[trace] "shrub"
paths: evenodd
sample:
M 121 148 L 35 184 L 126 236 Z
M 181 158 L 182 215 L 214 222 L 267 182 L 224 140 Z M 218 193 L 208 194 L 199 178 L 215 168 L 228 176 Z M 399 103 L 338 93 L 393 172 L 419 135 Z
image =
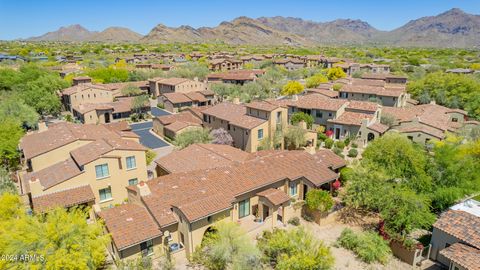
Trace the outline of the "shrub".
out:
M 358 150 L 354 148 L 353 148 L 349 150 L 348 155 L 348 156 L 353 158 L 357 157 L 358 153 Z
M 358 144 L 354 142 L 352 142 L 351 147 L 353 148 L 357 148 L 358 146 Z
M 345 147 L 345 142 L 343 141 L 337 141 L 335 144 L 336 147 L 340 149 L 344 149 Z
M 334 153 L 338 155 L 342 155 L 342 149 L 335 147 L 334 146 L 333 151 Z
M 163 103 L 159 103 L 158 102 L 157 107 L 161 109 L 165 109 L 165 107 Z
M 327 191 L 322 190 L 318 189 L 312 189 L 307 192 L 306 197 L 305 203 L 307 207 L 311 210 L 317 210 L 321 212 L 326 212 L 330 210 L 333 206 L 334 202 L 329 192 Z
M 302 121 L 303 121 L 307 124 L 307 128 L 311 128 L 314 121 L 313 117 L 310 115 L 303 112 L 297 112 L 293 114 L 292 115 L 290 119 L 292 120 L 290 120 L 293 126 L 294 125 L 295 125 Z
M 349 145 L 351 141 L 350 137 L 348 137 L 344 140 L 345 146 L 348 146 Z
M 306 221 L 308 222 L 312 222 L 313 221 L 313 217 L 307 214 L 307 213 L 303 213 L 305 214 L 302 214 L 302 218 Z
M 290 219 L 289 218 L 288 223 L 294 226 L 299 226 L 300 224 L 300 219 L 298 217 L 294 217 Z
M 344 186 L 348 181 L 352 180 L 354 174 L 354 170 L 352 168 L 348 167 L 345 167 L 340 170 L 340 174 L 341 180 Z
M 328 137 L 327 138 L 326 134 L 322 133 L 317 133 L 317 139 L 321 141 L 325 141 Z
M 334 143 L 333 139 L 329 138 L 328 137 L 325 141 L 325 148 L 330 149 L 331 149 Z
M 343 230 L 340 236 L 337 241 L 339 245 L 354 252 L 361 260 L 367 263 L 378 262 L 385 264 L 389 260 L 391 252 L 388 242 L 375 232 L 367 232 L 355 234 L 352 230 L 347 228 Z

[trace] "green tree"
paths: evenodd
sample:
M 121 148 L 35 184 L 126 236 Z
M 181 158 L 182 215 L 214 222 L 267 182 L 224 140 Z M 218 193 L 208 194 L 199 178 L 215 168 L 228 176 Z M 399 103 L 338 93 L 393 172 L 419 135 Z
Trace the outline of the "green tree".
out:
M 20 127 L 16 121 L 10 118 L 0 119 L 0 159 L 2 164 L 8 168 L 14 168 L 18 165 L 20 156 L 17 150 L 18 145 L 20 140 L 24 133 L 23 129 Z
M 309 88 L 314 88 L 318 86 L 322 83 L 324 83 L 328 82 L 328 78 L 324 75 L 320 73 L 306 79 L 306 87 Z
M 87 73 L 88 77 L 89 76 L 96 81 L 100 83 L 106 83 L 125 82 L 129 79 L 129 74 L 127 70 L 123 68 L 105 67 L 101 68 L 100 68 L 89 70 Z
M 257 245 L 264 256 L 266 262 L 280 270 L 299 270 L 330 269 L 333 267 L 334 259 L 330 251 L 329 247 L 322 242 L 318 240 L 311 234 L 301 227 L 289 230 L 275 229 L 272 232 L 268 231 L 264 231 L 262 236 L 258 240 Z
M 18 126 L 24 126 L 30 128 L 34 128 L 38 122 L 39 116 L 35 109 L 25 104 L 23 100 L 18 98 L 17 96 L 10 95 L 4 98 L 0 97 L 0 119 L 5 119 L 9 118 L 13 120 L 18 121 Z
M 205 235 L 203 240 L 201 246 L 196 249 L 193 256 L 193 261 L 201 264 L 208 269 L 216 270 L 225 269 L 261 269 L 260 260 L 260 253 L 246 233 L 241 229 L 239 225 L 231 222 L 220 222 L 215 224 L 213 230 Z
M 17 194 L 17 189 L 15 184 L 10 176 L 8 171 L 5 167 L 1 166 L 0 167 L 0 196 L 5 193 L 16 194 Z
M 286 130 L 283 137 L 284 137 L 286 145 L 290 148 L 297 149 L 301 146 L 305 145 L 306 143 L 306 137 L 307 131 L 304 129 L 300 127 L 296 126 L 291 126 L 287 128 L 286 129 Z
M 146 161 L 147 165 L 150 165 L 154 160 L 157 154 L 152 150 L 148 149 L 150 150 L 147 150 L 146 155 Z
M 311 210 L 316 210 L 322 212 L 327 212 L 333 207 L 334 203 L 333 199 L 329 193 L 329 192 L 323 190 L 317 189 L 312 189 L 307 192 L 306 196 L 305 205 Z
M 284 85 L 281 91 L 281 94 L 284 95 L 295 95 L 300 93 L 303 92 L 304 88 L 304 87 L 300 82 L 296 81 L 289 81 L 288 83 Z
M 203 129 L 197 128 L 199 129 L 194 129 L 188 130 L 179 134 L 175 137 L 174 144 L 176 146 L 180 149 L 182 149 L 192 144 L 199 143 L 210 143 L 212 140 L 209 129 Z
M 7 193 L 0 196 L 0 212 L 2 216 L 0 223 L 0 253 L 5 254 L 20 254 L 37 255 L 38 260 L 29 261 L 28 265 L 21 261 L 0 260 L 0 269 L 96 269 L 101 267 L 105 260 L 105 249 L 109 241 L 109 235 L 103 235 L 103 229 L 100 222 L 87 225 L 86 218 L 87 212 L 79 209 L 72 209 L 68 211 L 62 208 L 58 208 L 45 215 L 27 215 L 19 197 Z
M 307 128 L 312 128 L 312 126 L 314 121 L 313 116 L 310 115 L 303 112 L 296 112 L 293 114 L 292 115 L 290 120 L 292 125 L 297 125 L 299 122 L 303 121 L 307 124 Z
M 417 191 L 422 192 L 431 190 L 432 186 L 432 179 L 426 172 L 428 161 L 426 153 L 424 149 L 420 145 L 414 144 L 407 138 L 397 133 L 388 133 L 383 136 L 369 144 L 369 145 L 362 154 L 363 160 L 374 168 L 383 168 L 390 178 L 394 178 Z
M 143 109 L 149 106 L 149 99 L 148 95 L 143 94 L 134 97 L 132 103 L 132 110 L 135 112 L 139 113 L 143 111 Z
M 341 78 L 345 78 L 347 76 L 346 74 L 341 67 L 333 67 L 327 69 L 327 76 L 329 80 L 336 80 Z
M 141 89 L 136 86 L 132 85 L 129 85 L 121 89 L 121 92 L 123 96 L 137 96 L 142 94 L 144 92 Z

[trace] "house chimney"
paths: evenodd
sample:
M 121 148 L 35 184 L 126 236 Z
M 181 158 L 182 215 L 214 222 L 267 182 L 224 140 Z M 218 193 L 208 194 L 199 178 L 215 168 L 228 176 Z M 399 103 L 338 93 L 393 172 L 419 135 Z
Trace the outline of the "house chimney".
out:
M 151 194 L 151 192 L 147 184 L 143 181 L 142 181 L 137 185 L 139 192 L 140 196 L 146 196 Z
M 298 95 L 292 95 L 291 97 L 292 101 L 298 101 Z

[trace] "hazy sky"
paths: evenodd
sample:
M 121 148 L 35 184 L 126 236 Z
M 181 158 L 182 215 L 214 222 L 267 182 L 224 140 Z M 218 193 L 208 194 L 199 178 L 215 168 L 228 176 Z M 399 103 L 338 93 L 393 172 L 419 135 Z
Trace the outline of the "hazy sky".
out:
M 127 27 L 141 34 L 145 34 L 159 23 L 174 27 L 182 25 L 189 25 L 194 27 L 207 26 L 215 26 L 224 21 L 230 20 L 239 16 L 246 16 L 255 18 L 263 16 L 291 16 L 321 22 L 342 18 L 360 19 L 366 21 L 379 30 L 390 30 L 398 27 L 413 19 L 425 16 L 436 15 L 454 7 L 462 8 L 466 13 L 480 14 L 480 0 L 341 0 L 337 1 L 329 0 L 308 1 L 304 0 L 276 1 L 266 0 L 225 0 L 197 1 L 179 0 L 164 1 L 160 0 L 152 1 L 138 0 L 134 1 L 118 0 L 75 0 L 43 1 L 0 0 L 0 39 L 5 40 L 35 36 L 56 30 L 60 27 L 75 24 L 80 24 L 90 30 L 100 31 L 110 26 L 120 26 Z

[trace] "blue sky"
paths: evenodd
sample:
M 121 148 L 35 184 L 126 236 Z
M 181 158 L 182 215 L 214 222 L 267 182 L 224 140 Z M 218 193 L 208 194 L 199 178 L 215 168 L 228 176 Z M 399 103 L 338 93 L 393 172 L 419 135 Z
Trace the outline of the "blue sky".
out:
M 454 7 L 458 7 L 469 13 L 480 14 L 480 2 L 476 0 L 365 0 L 314 1 L 300 0 L 282 1 L 262 0 L 226 0 L 222 1 L 216 0 L 152 1 L 138 0 L 134 1 L 118 0 L 81 0 L 53 1 L 0 0 L 0 40 L 7 40 L 40 35 L 46 32 L 56 30 L 61 26 L 80 24 L 90 30 L 100 31 L 109 26 L 120 26 L 127 27 L 141 34 L 145 34 L 159 23 L 174 27 L 182 25 L 189 25 L 194 27 L 207 26 L 215 26 L 224 21 L 230 20 L 239 16 L 246 16 L 255 18 L 263 16 L 285 16 L 298 17 L 320 22 L 343 18 L 360 19 L 366 21 L 379 30 L 390 30 L 398 27 L 413 19 L 425 16 L 436 15 Z

